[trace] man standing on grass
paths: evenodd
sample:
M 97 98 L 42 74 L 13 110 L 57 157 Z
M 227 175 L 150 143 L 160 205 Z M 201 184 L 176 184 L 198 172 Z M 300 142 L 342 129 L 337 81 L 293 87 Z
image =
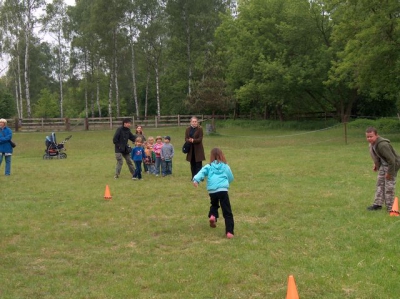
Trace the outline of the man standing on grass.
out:
M 113 138 L 113 142 L 115 146 L 115 156 L 117 161 L 114 178 L 117 179 L 119 178 L 123 163 L 124 158 L 131 174 L 131 178 L 134 174 L 135 170 L 130 154 L 132 149 L 128 144 L 129 139 L 130 140 L 135 143 L 136 136 L 132 134 L 130 128 L 132 123 L 130 119 L 126 118 L 122 122 L 122 126 L 117 129 L 115 133 Z
M 395 189 L 397 173 L 400 167 L 400 157 L 393 148 L 390 143 L 390 141 L 379 136 L 375 127 L 368 127 L 366 131 L 366 138 L 369 143 L 370 154 L 374 162 L 373 170 L 378 172 L 376 187 L 375 199 L 373 204 L 366 209 L 372 211 L 382 209 L 383 204 L 385 204 L 388 211 L 391 211 L 395 195 Z

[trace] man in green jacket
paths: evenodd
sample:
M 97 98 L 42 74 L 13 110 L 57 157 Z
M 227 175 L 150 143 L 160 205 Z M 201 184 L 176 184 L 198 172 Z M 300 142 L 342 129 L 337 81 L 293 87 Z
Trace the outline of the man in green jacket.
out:
M 374 162 L 373 170 L 378 172 L 376 187 L 375 199 L 373 204 L 366 209 L 372 211 L 382 209 L 383 204 L 385 204 L 388 211 L 391 211 L 395 196 L 395 189 L 397 173 L 400 167 L 400 157 L 390 144 L 390 141 L 379 136 L 375 127 L 368 127 L 366 131 L 366 138 L 370 145 L 369 147 L 371 156 Z

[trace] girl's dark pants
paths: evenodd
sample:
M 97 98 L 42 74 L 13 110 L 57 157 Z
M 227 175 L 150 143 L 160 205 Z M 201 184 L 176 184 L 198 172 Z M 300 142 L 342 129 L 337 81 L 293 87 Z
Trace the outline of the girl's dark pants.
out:
M 218 210 L 221 205 L 223 216 L 225 220 L 225 225 L 226 233 L 230 232 L 230 233 L 234 234 L 234 220 L 229 198 L 228 191 L 221 191 L 219 192 L 213 193 L 209 193 L 211 206 L 210 205 L 210 209 L 208 217 L 212 216 L 213 215 L 217 218 L 219 217 Z
M 133 177 L 140 179 L 142 179 L 141 168 L 142 161 L 134 161 L 136 169 L 135 170 Z

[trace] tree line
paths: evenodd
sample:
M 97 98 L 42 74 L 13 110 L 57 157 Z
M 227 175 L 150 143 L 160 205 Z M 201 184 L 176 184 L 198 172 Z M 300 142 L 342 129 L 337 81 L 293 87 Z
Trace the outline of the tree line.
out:
M 237 0 L 76 0 L 75 6 L 67 5 L 64 0 L 0 0 L 0 54 L 3 62 L 7 60 L 7 66 L 0 70 L 0 111 L 2 117 L 117 117 L 125 115 L 135 115 L 137 119 L 145 119 L 150 115 L 215 113 L 246 114 L 250 113 L 266 119 L 273 118 L 284 120 L 295 114 L 306 112 L 335 112 L 339 120 L 347 121 L 350 116 L 390 116 L 396 114 L 399 103 L 399 28 L 400 2 L 396 0 Z

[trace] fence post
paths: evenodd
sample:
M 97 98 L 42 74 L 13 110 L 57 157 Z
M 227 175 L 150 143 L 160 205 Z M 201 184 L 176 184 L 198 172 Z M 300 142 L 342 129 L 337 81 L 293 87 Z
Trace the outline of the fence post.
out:
M 158 123 L 157 116 L 155 116 L 155 128 L 158 128 Z
M 15 120 L 15 125 L 14 123 L 15 127 L 15 132 L 18 132 L 19 128 L 19 119 L 17 118 L 15 118 L 14 122 Z
M 180 126 L 180 115 L 178 113 L 177 118 L 178 122 L 178 126 Z
M 135 127 L 135 118 L 136 117 L 132 116 L 132 126 Z
M 65 118 L 65 125 L 66 131 L 70 131 L 70 122 L 69 118 Z
M 43 133 L 44 129 L 44 120 L 45 119 L 41 118 L 41 130 Z
M 87 116 L 84 120 L 85 126 L 85 130 L 88 131 L 89 129 L 89 122 Z

